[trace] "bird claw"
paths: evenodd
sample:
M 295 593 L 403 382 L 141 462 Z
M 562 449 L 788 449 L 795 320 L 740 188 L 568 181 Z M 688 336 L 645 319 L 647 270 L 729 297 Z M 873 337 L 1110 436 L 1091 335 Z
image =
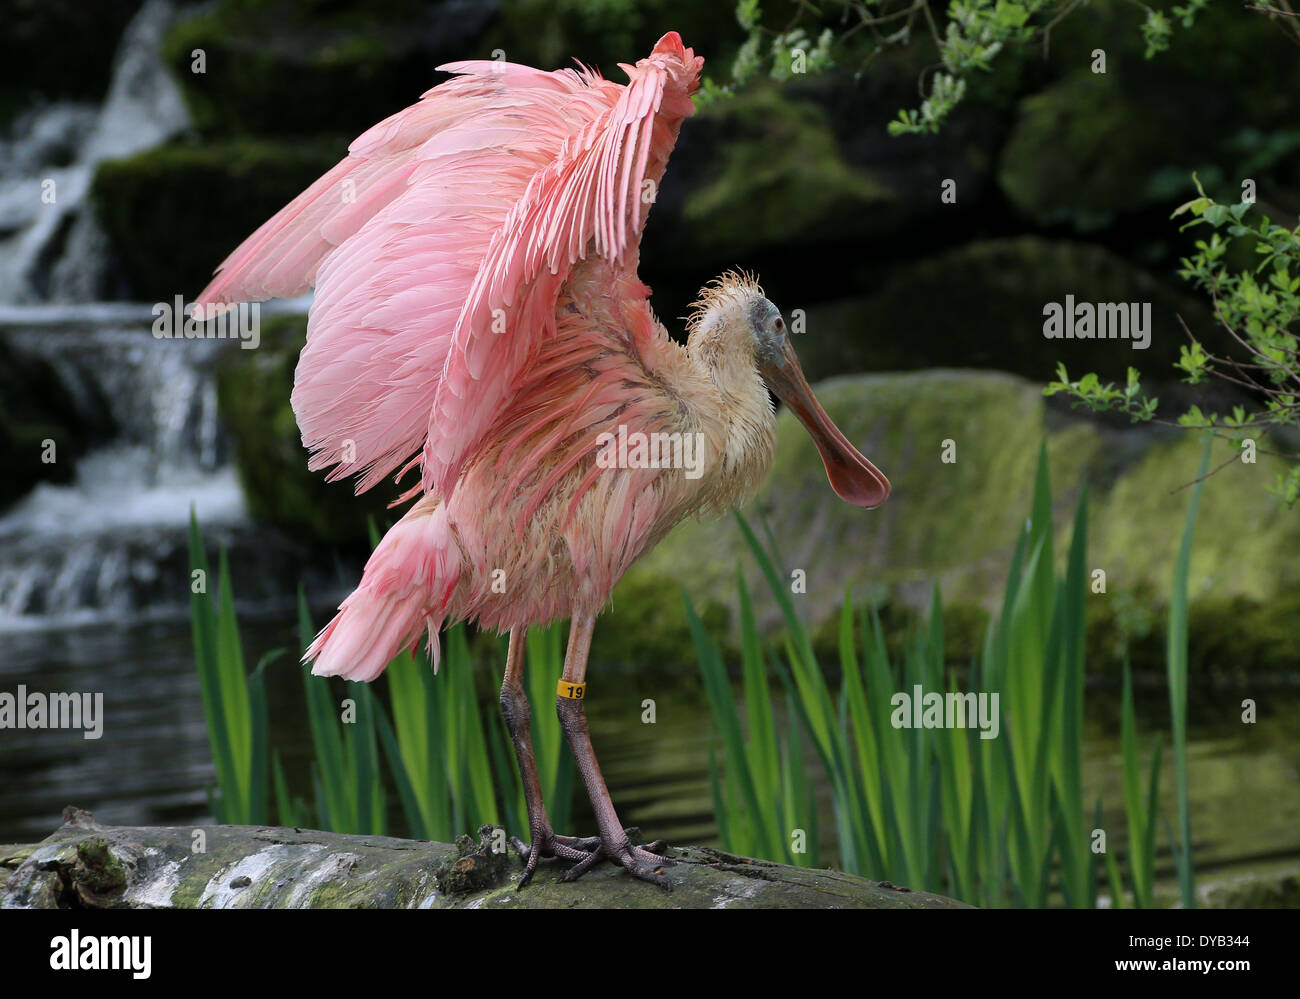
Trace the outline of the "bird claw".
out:
M 557 835 L 551 829 L 547 828 L 532 833 L 532 844 L 525 845 L 518 837 L 511 837 L 511 844 L 525 864 L 525 870 L 516 890 L 520 890 L 531 882 L 541 857 L 556 857 L 562 859 L 579 861 L 587 857 L 591 851 L 599 847 L 599 837 L 581 838 Z
M 635 877 L 655 884 L 667 891 L 672 891 L 672 883 L 663 872 L 663 867 L 672 866 L 676 863 L 654 851 L 667 849 L 663 841 L 657 841 L 645 847 L 634 846 L 625 838 L 621 843 L 610 845 L 602 844 L 575 864 L 558 879 L 562 882 L 571 882 L 576 880 L 602 859 L 607 859 L 621 866 Z
M 622 845 L 606 850 L 600 836 L 578 837 L 556 834 L 548 828 L 533 834 L 533 844 L 526 844 L 517 837 L 510 837 L 511 844 L 525 865 L 525 871 L 517 887 L 519 891 L 532 880 L 541 857 L 553 857 L 577 862 L 559 880 L 574 881 L 601 859 L 609 859 L 619 864 L 636 876 L 671 890 L 671 883 L 654 869 L 675 863 L 661 855 L 668 849 L 666 841 L 658 840 L 642 845 L 634 845 L 640 837 L 640 831 L 636 826 L 623 829 L 624 837 Z

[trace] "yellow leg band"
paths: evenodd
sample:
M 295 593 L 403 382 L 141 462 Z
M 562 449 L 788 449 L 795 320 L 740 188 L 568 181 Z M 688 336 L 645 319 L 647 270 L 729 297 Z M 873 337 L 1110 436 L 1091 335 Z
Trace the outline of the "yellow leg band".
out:
M 583 699 L 585 696 L 586 683 L 571 683 L 561 679 L 557 686 L 557 696 L 565 698 L 579 700 Z

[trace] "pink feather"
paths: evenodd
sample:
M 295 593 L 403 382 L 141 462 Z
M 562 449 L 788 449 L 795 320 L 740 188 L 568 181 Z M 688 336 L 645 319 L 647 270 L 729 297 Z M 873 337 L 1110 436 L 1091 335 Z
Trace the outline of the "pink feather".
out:
M 317 673 L 371 680 L 402 649 L 449 618 L 474 618 L 491 627 L 512 627 L 566 615 L 576 599 L 600 607 L 624 570 L 654 539 L 657 503 L 647 472 L 597 478 L 589 472 L 595 439 L 617 412 L 638 412 L 648 428 L 662 408 L 603 391 L 603 386 L 643 382 L 648 359 L 666 338 L 649 313 L 646 287 L 634 276 L 640 236 L 649 208 L 643 184 L 658 185 L 704 63 L 672 32 L 627 73 L 623 87 L 585 70 L 546 72 L 510 63 L 468 60 L 439 67 L 458 76 L 426 92 L 418 103 L 373 126 L 352 143 L 347 157 L 258 229 L 227 258 L 196 302 L 202 305 L 296 295 L 317 288 L 291 399 L 312 467 L 335 479 L 355 474 L 359 493 L 398 471 L 420 465 L 424 495 L 388 533 L 368 562 L 361 584 L 307 651 Z M 630 338 L 559 326 L 557 305 L 589 290 L 576 276 L 582 267 L 619 301 L 617 320 L 633 331 Z M 543 577 L 549 538 L 563 538 L 584 577 L 575 594 L 556 594 L 536 587 L 501 598 L 493 588 L 494 572 Z M 498 502 L 491 491 L 507 480 L 518 494 L 512 533 L 529 532 L 538 551 L 515 547 L 504 566 L 499 539 L 477 504 Z M 596 539 L 573 526 L 584 495 L 600 488 L 608 505 Z M 466 474 L 489 459 L 501 463 L 494 479 Z M 588 385 L 572 376 L 595 365 L 605 373 Z

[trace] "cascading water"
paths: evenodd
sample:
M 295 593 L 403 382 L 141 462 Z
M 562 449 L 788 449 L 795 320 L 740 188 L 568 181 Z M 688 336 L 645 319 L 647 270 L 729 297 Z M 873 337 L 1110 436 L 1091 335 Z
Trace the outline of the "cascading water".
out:
M 126 29 L 114 61 L 113 78 L 105 101 L 99 109 L 64 101 L 22 114 L 0 148 L 0 233 L 6 234 L 0 241 L 0 304 L 85 301 L 98 297 L 106 281 L 106 242 L 85 199 L 97 165 L 105 160 L 123 157 L 158 146 L 184 129 L 189 121 L 179 92 L 158 54 L 163 35 L 176 14 L 167 0 L 149 0 Z
M 98 230 L 87 195 L 97 164 L 163 144 L 186 126 L 185 108 L 159 57 L 159 45 L 174 13 L 165 0 L 148 0 L 124 32 L 115 58 L 112 82 L 102 105 L 48 104 L 23 114 L 0 139 L 0 394 L 0 452 L 33 464 L 44 437 L 55 445 L 55 463 L 22 475 L 0 463 L 0 494 L 10 505 L 0 510 L 0 691 L 96 691 L 104 695 L 104 738 L 86 742 L 77 731 L 6 728 L 0 735 L 0 841 L 37 840 L 57 824 L 60 809 L 72 800 L 108 823 L 197 822 L 209 817 L 205 790 L 214 780 L 188 622 L 191 581 L 187 542 L 190 510 L 195 509 L 210 551 L 226 547 L 247 655 L 294 643 L 287 630 L 299 581 L 318 600 L 338 595 L 338 572 L 313 573 L 309 555 L 280 533 L 250 522 L 218 411 L 215 364 L 255 362 L 254 354 L 231 340 L 156 339 L 152 304 L 97 301 L 111 294 L 108 239 Z M 292 653 L 271 684 L 298 682 Z M 228 247 L 213 246 L 214 263 Z
M 175 585 L 185 574 L 185 528 L 192 503 L 206 528 L 242 524 L 245 516 L 241 491 L 223 444 L 210 365 L 228 342 L 153 339 L 148 308 L 137 306 L 108 311 L 93 307 L 0 308 L 0 341 L 16 356 L 48 362 L 76 406 L 81 423 L 109 422 L 116 432 L 109 442 L 80 458 L 70 485 L 41 484 L 0 518 L 0 627 L 39 626 L 112 616 L 120 620 L 149 607 L 164 611 L 184 605 L 185 593 Z
M 81 442 L 55 441 L 64 463 L 76 459 L 75 472 L 40 484 L 0 514 L 0 632 L 30 631 L 96 621 L 121 624 L 145 618 L 182 617 L 188 602 L 187 525 L 192 505 L 209 540 L 240 550 L 237 568 L 249 581 L 236 592 L 247 606 L 293 594 L 294 581 L 267 563 L 284 544 L 247 521 L 244 503 L 219 420 L 212 365 L 224 351 L 240 349 L 231 341 L 154 339 L 151 305 L 95 302 L 106 286 L 108 246 L 86 197 L 98 163 L 156 147 L 187 127 L 186 109 L 158 51 L 175 12 L 168 0 L 147 0 L 122 35 L 107 96 L 100 108 L 64 102 L 39 107 L 18 118 L 0 146 L 0 362 L 51 370 L 63 394 L 57 405 L 75 410 L 76 425 L 106 429 L 88 450 Z

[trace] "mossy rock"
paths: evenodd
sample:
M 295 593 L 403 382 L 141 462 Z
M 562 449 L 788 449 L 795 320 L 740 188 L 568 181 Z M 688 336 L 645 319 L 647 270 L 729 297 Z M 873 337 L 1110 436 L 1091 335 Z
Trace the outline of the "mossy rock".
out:
M 1067 550 L 1071 520 L 1085 475 L 1091 480 L 1089 566 L 1107 569 L 1108 593 L 1094 597 L 1121 611 L 1123 600 L 1138 599 L 1157 614 L 1167 601 L 1189 493 L 1176 490 L 1196 477 L 1201 444 L 1191 435 L 1140 427 L 1116 431 L 1083 419 L 1064 419 L 1046 408 L 1040 386 L 1000 373 L 940 370 L 905 374 L 841 377 L 816 385 L 817 396 L 848 437 L 883 469 L 895 487 L 890 501 L 878 511 L 864 511 L 842 503 L 829 488 L 818 455 L 802 427 L 784 410 L 778 420 L 777 460 L 759 496 L 744 513 L 756 527 L 765 518 L 779 542 L 782 577 L 805 570 L 807 592 L 794 599 L 824 650 L 833 650 L 834 622 L 847 586 L 858 601 L 893 601 L 913 609 L 913 621 L 927 611 L 937 580 L 946 606 L 959 606 L 962 642 L 983 634 L 984 610 L 999 602 L 1012 547 L 1029 511 L 1040 444 L 1046 440 L 1052 478 L 1059 561 Z M 1263 464 L 1230 470 L 1210 479 L 1204 488 L 1191 565 L 1191 591 L 1195 600 L 1243 598 L 1264 603 L 1300 585 L 1300 569 L 1292 555 L 1300 546 L 1300 520 L 1265 489 L 1272 472 Z M 694 600 L 735 606 L 737 564 L 742 567 L 762 628 L 770 633 L 781 626 L 780 615 L 736 524 L 727 520 L 713 524 L 684 523 L 630 570 L 613 595 L 616 608 L 624 596 L 685 588 Z M 949 465 L 941 459 L 944 440 L 954 441 L 957 460 Z M 904 634 L 910 621 L 898 610 L 893 634 Z M 1214 645 L 1206 634 L 1205 655 L 1213 655 Z
M 343 145 L 236 141 L 201 145 L 178 143 L 99 165 L 90 196 L 136 300 L 169 301 L 178 294 L 191 298 L 205 286 L 216 267 L 241 241 L 347 153 Z
M 1293 94 L 1300 90 L 1300 62 L 1295 59 L 1294 40 L 1266 17 L 1236 5 L 1212 3 L 1198 13 L 1190 30 L 1175 23 L 1168 50 L 1147 58 L 1140 28 L 1145 13 L 1125 0 L 1090 0 L 1089 13 L 1065 18 L 1052 29 L 1049 64 L 1059 77 L 1091 64 L 1093 50 L 1104 49 L 1107 54 L 1107 76 L 1120 72 L 1126 100 L 1138 102 L 1158 96 L 1148 88 L 1162 82 L 1185 95 L 1182 105 L 1167 108 L 1173 113 L 1195 115 L 1205 128 L 1230 127 L 1226 134 L 1246 120 L 1264 127 L 1282 127 L 1295 123 Z
M 1116 76 L 1081 69 L 1057 84 L 1023 99 L 1019 121 L 1004 151 L 998 178 L 1007 197 L 1019 210 L 1044 225 L 1067 221 L 1086 231 L 1104 228 L 1118 215 L 1147 205 L 1147 184 L 1153 164 L 1174 165 L 1185 150 L 1182 123 L 1166 114 L 1164 102 L 1125 101 Z
M 939 135 L 889 137 L 887 125 L 901 107 L 916 104 L 916 79 L 926 71 L 931 57 L 913 48 L 888 50 L 872 61 L 871 73 L 858 76 L 844 68 L 808 77 L 794 76 L 779 84 L 769 79 L 750 80 L 732 96 L 706 105 L 684 131 L 672 165 L 674 182 L 689 186 L 685 217 L 699 232 L 702 247 L 719 249 L 743 259 L 757 250 L 830 242 L 855 247 L 845 258 L 893 258 L 901 252 L 932 249 L 937 240 L 961 239 L 974 210 L 993 190 L 994 155 L 1011 124 L 1020 63 L 1014 58 L 1003 63 L 998 90 L 982 89 Z M 955 183 L 960 207 L 942 201 L 944 181 Z M 838 57 L 846 67 L 853 64 L 857 38 Z M 714 61 L 712 72 L 726 80 L 728 70 Z M 834 270 L 839 263 L 818 258 L 817 267 Z M 784 266 L 800 267 L 800 260 L 786 260 Z
M 735 653 L 739 647 L 730 627 L 730 600 L 718 599 L 722 595 L 706 593 L 691 585 L 689 580 L 666 580 L 656 576 L 634 576 L 620 584 L 595 633 L 590 654 L 593 662 L 624 665 L 634 664 L 659 669 L 694 661 L 694 648 L 683 595 L 689 589 L 695 611 L 711 638 L 723 644 L 725 653 Z
M 374 3 L 345 5 L 325 0 L 223 0 L 174 26 L 164 42 L 163 57 L 179 82 L 197 128 L 208 137 L 340 135 L 349 140 L 369 126 L 412 103 L 436 81 L 435 65 L 470 55 L 470 45 L 494 12 L 492 6 L 421 0 L 378 0 Z M 194 72 L 197 51 L 203 52 L 203 72 Z
M 929 253 L 937 242 L 961 241 L 972 227 L 987 228 L 1003 209 L 995 178 L 996 159 L 1015 120 L 1018 97 L 1033 83 L 1034 61 L 1014 50 L 999 57 L 989 73 L 976 74 L 968 80 L 967 97 L 938 133 L 890 137 L 887 125 L 901 110 L 918 106 L 917 84 L 933 70 L 932 55 L 923 44 L 871 53 L 875 46 L 861 32 L 856 38 L 866 46 L 857 59 L 847 53 L 839 59 L 842 66 L 860 65 L 862 59 L 871 58 L 871 69 L 859 76 L 844 69 L 790 85 L 791 93 L 808 95 L 827 115 L 846 161 L 886 186 L 905 210 L 894 240 L 874 246 L 868 239 L 881 223 L 879 217 L 855 218 L 861 253 L 886 258 L 897 256 L 901 245 L 907 253 Z M 944 201 L 945 183 L 951 181 L 955 201 Z
M 263 322 L 259 349 L 231 351 L 217 373 L 218 406 L 221 418 L 233 441 L 235 462 L 250 514 L 258 521 L 280 527 L 296 538 L 368 551 L 367 517 L 373 517 L 381 533 L 396 517 L 388 505 L 398 492 L 390 483 L 382 483 L 360 497 L 354 495 L 349 481 L 327 483 L 324 473 L 310 472 L 290 402 L 297 357 L 305 341 L 305 316 L 277 316 Z
M 1300 564 L 1293 555 L 1300 549 L 1300 518 L 1269 491 L 1281 465 L 1265 456 L 1253 464 L 1229 460 L 1243 452 L 1229 442 L 1215 441 L 1209 468 L 1224 467 L 1204 482 L 1190 564 L 1189 591 L 1193 598 L 1225 599 L 1240 596 L 1256 601 L 1270 601 L 1283 590 L 1300 586 Z M 1108 585 L 1129 590 L 1143 579 L 1154 581 L 1161 599 L 1168 595 L 1190 491 L 1185 488 L 1196 476 L 1204 443 L 1191 433 L 1179 434 L 1144 452 L 1103 495 L 1095 496 L 1090 526 L 1092 563 L 1107 570 Z
M 1074 376 L 1091 370 L 1108 379 L 1123 381 L 1128 365 L 1137 365 L 1153 376 L 1170 372 L 1186 339 L 1178 320 L 1180 314 L 1192 329 L 1213 330 L 1212 318 L 1198 299 L 1174 292 L 1148 274 L 1100 246 L 1025 236 L 975 242 L 896 269 L 874 294 L 808 309 L 808 336 L 796 342 L 806 372 L 812 380 L 845 372 L 916 369 L 930 366 L 938 356 L 949 366 L 999 369 L 1045 381 L 1055 376 L 1056 362 L 1063 361 Z M 1043 335 L 1044 307 L 1049 302 L 1064 303 L 1067 295 L 1089 302 L 1151 302 L 1153 339 L 1146 350 L 1134 350 L 1128 341 L 1048 339 Z
M 825 112 L 814 104 L 794 101 L 771 85 L 757 85 L 732 99 L 715 104 L 694 128 L 711 130 L 719 161 L 715 177 L 688 195 L 684 215 L 702 252 L 724 251 L 742 258 L 765 247 L 812 244 L 842 230 L 844 218 L 869 216 L 882 211 L 896 199 L 890 189 L 844 160 Z

